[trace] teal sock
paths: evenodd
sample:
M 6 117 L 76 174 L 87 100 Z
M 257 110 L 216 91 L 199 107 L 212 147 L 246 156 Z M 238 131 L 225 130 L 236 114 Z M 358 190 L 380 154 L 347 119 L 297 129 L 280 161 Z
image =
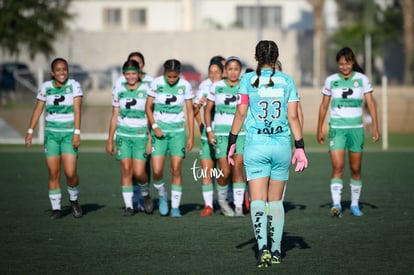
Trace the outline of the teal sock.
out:
M 283 233 L 284 221 L 285 214 L 284 211 L 283 202 L 284 201 L 281 200 L 277 201 L 271 201 L 268 203 L 269 209 L 268 214 L 270 229 L 269 227 L 270 232 L 269 233 L 271 241 L 271 251 L 274 252 L 277 250 L 281 253 L 281 242 Z
M 261 249 L 264 247 L 267 247 L 267 223 L 266 206 L 265 201 L 258 200 L 254 200 L 253 202 L 252 200 L 250 207 L 251 219 L 252 221 L 254 234 L 258 245 L 258 248 Z

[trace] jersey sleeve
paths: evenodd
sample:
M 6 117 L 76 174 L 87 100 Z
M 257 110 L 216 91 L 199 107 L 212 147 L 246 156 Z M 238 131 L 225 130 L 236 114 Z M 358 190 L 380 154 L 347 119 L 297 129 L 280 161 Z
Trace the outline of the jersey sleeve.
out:
M 152 97 L 156 97 L 156 92 L 158 84 L 158 78 L 155 79 L 151 82 L 150 87 L 148 91 L 148 94 L 147 95 Z
M 46 92 L 47 82 L 46 82 L 42 84 L 37 94 L 36 98 L 37 100 L 46 102 Z
M 371 84 L 367 76 L 365 75 L 362 76 L 363 86 L 363 90 L 364 88 L 363 92 L 364 94 L 367 93 L 373 92 L 373 89 Z
M 209 92 L 208 91 L 207 99 L 214 102 L 215 100 L 215 90 L 217 85 L 216 84 L 212 84 L 214 85 L 211 85 Z
M 120 107 L 119 101 L 118 94 L 119 89 L 115 86 L 112 92 L 112 106 L 115 107 Z
M 238 90 L 238 94 L 248 94 L 248 90 L 251 85 L 251 80 L 253 76 L 252 73 L 248 73 L 243 75 L 240 81 L 239 89 Z
M 331 96 L 332 94 L 331 87 L 330 83 L 331 83 L 330 77 L 328 77 L 325 81 L 323 88 L 321 92 L 324 95 Z
M 82 91 L 80 83 L 77 81 L 73 80 L 71 83 L 73 90 L 73 97 L 76 97 L 83 96 L 83 91 Z
M 288 87 L 289 93 L 288 101 L 298 101 L 300 100 L 296 86 L 293 80 L 294 79 L 290 79 Z
M 185 100 L 192 100 L 194 98 L 194 94 L 193 93 L 191 84 L 187 81 L 185 81 Z

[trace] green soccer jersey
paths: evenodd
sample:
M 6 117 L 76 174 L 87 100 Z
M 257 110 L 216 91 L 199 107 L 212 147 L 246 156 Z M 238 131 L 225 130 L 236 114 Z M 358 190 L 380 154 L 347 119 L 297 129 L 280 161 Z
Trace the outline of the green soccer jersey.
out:
M 173 132 L 184 131 L 185 127 L 185 121 L 184 108 L 186 100 L 192 100 L 194 96 L 192 90 L 190 83 L 184 79 L 180 78 L 176 84 L 172 86 L 169 85 L 164 76 L 159 77 L 154 79 L 151 85 L 151 88 L 148 95 L 154 98 L 154 118 L 157 124 L 159 124 L 161 128 L 164 132 Z
M 121 84 L 123 85 L 114 88 L 112 96 L 112 106 L 115 107 L 120 108 L 117 124 L 117 135 L 128 136 L 132 137 L 145 136 L 147 133 L 147 126 L 148 124 L 145 112 L 145 105 L 147 96 L 149 89 L 148 85 L 143 83 L 135 89 L 131 90 L 126 87 L 126 83 Z
M 215 135 L 222 136 L 228 136 L 229 132 L 230 132 L 237 105 L 237 93 L 239 88 L 239 84 L 232 86 L 228 85 L 227 80 L 221 80 L 213 84 L 207 97 L 208 100 L 213 101 L 215 105 L 214 122 L 214 131 Z M 245 135 L 244 126 L 239 135 Z
M 355 71 L 350 78 L 346 79 L 339 74 L 335 74 L 331 75 L 326 79 L 322 93 L 323 94 L 331 97 L 330 122 L 330 127 L 335 128 L 356 128 L 363 127 L 362 112 L 362 105 L 365 94 L 373 91 L 372 87 L 367 77 L 363 74 Z
M 43 83 L 37 95 L 37 99 L 45 102 L 46 123 L 46 130 L 61 132 L 74 132 L 72 127 L 68 128 L 69 124 L 74 121 L 74 117 L 73 98 L 83 95 L 80 84 L 76 81 L 72 79 L 68 79 L 62 87 L 56 87 L 54 84 L 54 80 L 47 81 Z

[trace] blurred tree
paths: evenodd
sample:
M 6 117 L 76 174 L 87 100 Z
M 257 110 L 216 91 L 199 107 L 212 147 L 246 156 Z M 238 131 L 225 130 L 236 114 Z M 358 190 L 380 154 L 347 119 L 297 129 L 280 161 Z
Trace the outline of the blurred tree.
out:
M 73 17 L 68 11 L 71 0 L 57 0 L 53 1 L 47 0 L 0 0 L 0 46 L 3 51 L 18 56 L 23 49 L 27 50 L 32 59 L 37 53 L 41 53 L 47 57 L 54 52 L 53 45 L 58 36 L 66 31 L 66 21 Z
M 346 45 L 352 47 L 355 53 L 364 53 L 365 43 L 364 39 L 368 33 L 372 39 L 372 56 L 381 57 L 384 61 L 396 59 L 393 52 L 388 49 L 397 49 L 404 46 L 405 61 L 404 70 L 404 84 L 412 84 L 413 56 L 413 23 L 412 19 L 413 13 L 413 4 L 412 0 L 397 0 L 389 2 L 384 6 L 380 6 L 377 1 L 371 0 L 336 0 L 338 7 L 338 16 L 340 28 L 332 37 L 331 41 L 332 50 Z M 392 69 L 385 67 L 386 71 Z M 375 77 L 379 80 L 379 74 Z
M 414 63 L 413 45 L 414 41 L 413 40 L 413 27 L 414 5 L 412 0 L 400 0 L 402 9 L 403 17 L 403 21 L 404 43 L 404 52 L 405 56 L 403 81 L 405 85 L 409 85 L 413 84 L 413 74 L 414 68 L 413 61 Z
M 320 86 L 324 79 L 326 74 L 326 51 L 325 26 L 323 18 L 324 18 L 323 11 L 324 4 L 325 0 L 307 0 L 312 5 L 313 9 L 314 35 L 314 69 L 313 67 L 314 75 L 314 86 Z

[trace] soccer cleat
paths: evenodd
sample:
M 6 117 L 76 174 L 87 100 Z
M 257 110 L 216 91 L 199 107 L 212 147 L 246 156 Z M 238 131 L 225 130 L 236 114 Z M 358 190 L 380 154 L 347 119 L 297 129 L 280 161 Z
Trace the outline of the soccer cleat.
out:
M 243 207 L 235 207 L 234 216 L 239 217 L 243 217 L 244 215 L 243 211 Z
M 257 267 L 260 268 L 266 267 L 270 266 L 272 262 L 271 261 L 272 256 L 271 255 L 269 251 L 266 247 L 265 247 L 260 250 L 259 251 L 257 261 Z
M 72 213 L 75 218 L 78 218 L 82 217 L 82 210 L 78 202 L 78 200 L 72 201 L 70 200 L 71 207 L 72 209 Z
M 364 215 L 363 212 L 362 213 L 358 205 L 354 206 L 351 206 L 350 210 L 352 215 L 356 216 L 357 217 L 363 216 Z
M 273 252 L 271 252 L 271 262 L 273 266 L 273 264 L 277 264 L 281 263 L 281 255 L 279 251 L 277 250 Z
M 225 200 L 224 201 L 220 201 L 220 199 L 218 202 L 220 206 L 222 214 L 225 216 L 233 217 L 234 216 L 234 212 L 233 210 Z
M 50 216 L 48 217 L 53 220 L 58 219 L 62 217 L 62 213 L 61 210 L 53 210 Z
M 170 212 L 171 217 L 177 218 L 181 217 L 181 214 L 179 208 L 171 208 L 171 214 Z
M 334 205 L 333 205 L 330 211 L 333 218 L 334 217 L 341 218 L 342 216 L 342 210 L 340 205 L 336 204 Z
M 123 216 L 128 217 L 130 217 L 134 215 L 134 211 L 133 209 L 128 207 L 129 208 L 125 208 L 124 211 L 124 212 Z
M 203 217 L 211 216 L 215 213 L 214 212 L 213 208 L 209 206 L 205 206 L 203 210 L 201 211 L 200 216 Z
M 158 203 L 159 211 L 160 215 L 164 216 L 168 215 L 169 208 L 168 205 L 168 200 L 166 195 L 162 196 L 159 196 L 159 205 Z
M 144 205 L 144 209 L 145 213 L 150 214 L 152 214 L 154 210 L 154 207 L 153 202 L 150 196 L 148 195 L 143 197 Z

